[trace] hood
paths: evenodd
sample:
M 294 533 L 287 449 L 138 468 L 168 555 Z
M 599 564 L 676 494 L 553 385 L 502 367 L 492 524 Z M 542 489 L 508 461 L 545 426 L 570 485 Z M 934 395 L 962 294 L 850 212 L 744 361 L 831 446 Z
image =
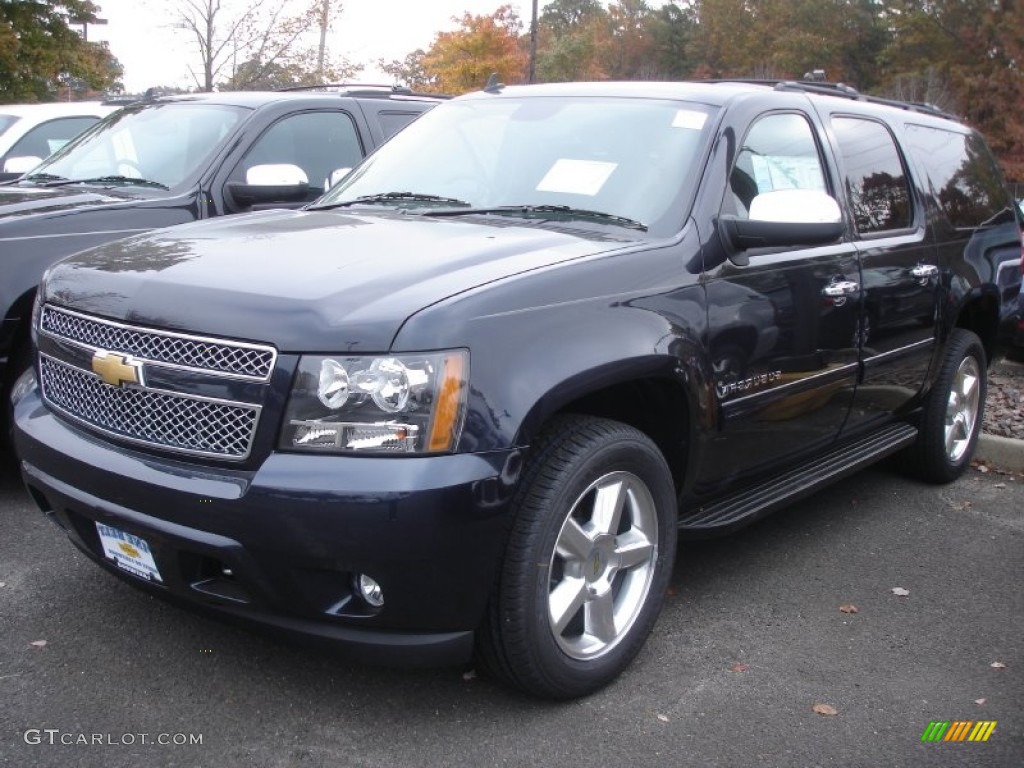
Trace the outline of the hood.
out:
M 122 195 L 112 194 L 106 190 L 89 189 L 85 192 L 79 185 L 73 188 L 61 187 L 0 186 L 0 222 L 17 217 L 60 214 L 68 211 L 123 202 L 127 198 Z
M 461 292 L 514 274 L 621 247 L 636 241 L 636 235 L 626 234 L 620 239 L 584 230 L 542 227 L 511 219 L 429 218 L 392 212 L 272 211 L 188 224 L 114 242 L 82 253 L 60 263 L 49 273 L 45 286 L 45 299 L 81 311 L 137 324 L 274 344 L 283 352 L 371 352 L 387 350 L 402 323 L 416 311 Z

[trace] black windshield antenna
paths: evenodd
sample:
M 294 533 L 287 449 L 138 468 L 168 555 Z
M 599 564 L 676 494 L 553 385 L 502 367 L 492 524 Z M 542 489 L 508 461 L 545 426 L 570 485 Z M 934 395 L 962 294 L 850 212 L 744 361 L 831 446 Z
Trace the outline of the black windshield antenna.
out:
M 505 84 L 499 81 L 499 77 L 497 72 L 495 72 L 490 75 L 484 88 L 484 91 L 488 93 L 500 93 L 501 89 L 505 87 Z

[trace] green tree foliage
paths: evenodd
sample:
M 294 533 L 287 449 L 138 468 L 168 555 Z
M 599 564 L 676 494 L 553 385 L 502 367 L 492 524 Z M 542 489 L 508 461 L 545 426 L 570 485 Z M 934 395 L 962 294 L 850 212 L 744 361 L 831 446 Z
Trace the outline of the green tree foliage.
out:
M 31 0 L 0 0 L 0 103 L 51 101 L 59 97 L 63 88 L 84 91 L 117 90 L 123 69 L 105 45 L 86 41 L 72 28 L 71 23 L 91 22 L 97 19 L 98 6 L 87 0 L 53 0 L 46 2 Z
M 601 57 L 602 46 L 608 42 L 609 26 L 608 13 L 597 0 L 554 0 L 546 5 L 538 20 L 538 52 L 536 66 L 538 80 L 546 82 L 557 82 L 607 79 L 608 75 Z

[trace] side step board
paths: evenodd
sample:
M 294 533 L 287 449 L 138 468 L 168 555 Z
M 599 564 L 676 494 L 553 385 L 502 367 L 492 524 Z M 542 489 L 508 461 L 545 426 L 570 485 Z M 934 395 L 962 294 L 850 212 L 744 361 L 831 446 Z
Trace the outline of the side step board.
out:
M 914 442 L 918 433 L 917 427 L 906 424 L 894 424 L 869 434 L 852 443 L 842 445 L 797 468 L 704 506 L 680 517 L 679 528 L 683 534 L 721 533 L 752 521 L 866 467 Z

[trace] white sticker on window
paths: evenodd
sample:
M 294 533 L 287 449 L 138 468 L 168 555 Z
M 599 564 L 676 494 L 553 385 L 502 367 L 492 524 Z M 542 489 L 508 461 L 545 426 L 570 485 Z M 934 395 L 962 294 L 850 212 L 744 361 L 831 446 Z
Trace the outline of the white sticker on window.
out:
M 47 142 L 49 153 L 52 154 L 63 147 L 64 145 L 68 143 L 69 139 L 48 139 Z
M 567 159 L 562 158 L 556 161 L 536 187 L 536 191 L 585 195 L 592 196 L 597 195 L 611 174 L 617 167 L 616 163 Z
M 694 130 L 701 130 L 706 122 L 707 116 L 705 113 L 689 110 L 677 110 L 672 125 L 673 127 Z

